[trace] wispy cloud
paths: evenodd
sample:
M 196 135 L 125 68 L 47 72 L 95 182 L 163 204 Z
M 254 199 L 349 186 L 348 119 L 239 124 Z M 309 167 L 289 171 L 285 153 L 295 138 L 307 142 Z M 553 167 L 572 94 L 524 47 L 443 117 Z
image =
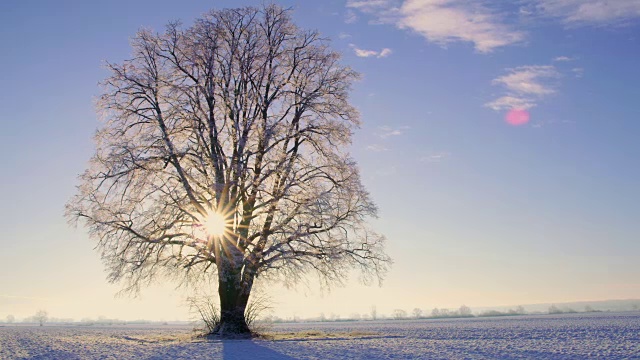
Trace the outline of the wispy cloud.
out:
M 391 149 L 383 143 L 389 144 L 391 138 L 400 136 L 404 134 L 404 132 L 410 128 L 409 126 L 403 126 L 393 127 L 385 125 L 386 126 L 378 126 L 374 134 L 379 139 L 377 143 L 374 143 L 366 146 L 366 150 L 373 152 L 385 152 Z
M 579 67 L 575 67 L 577 68 L 572 68 L 571 70 L 575 77 L 580 78 L 582 77 L 584 73 L 584 69 Z
M 384 152 L 389 150 L 388 148 L 383 145 L 379 144 L 371 144 L 366 147 L 367 150 L 374 152 Z
M 392 54 L 392 50 L 388 48 L 383 48 L 383 49 L 379 51 L 373 50 L 368 50 L 359 48 L 355 45 L 354 44 L 350 44 L 350 46 L 358 57 L 372 57 L 383 58 L 388 56 Z
M 573 58 L 565 56 L 559 56 L 555 58 L 552 60 L 555 62 L 569 62 L 574 60 Z
M 511 29 L 500 21 L 500 17 L 478 3 L 471 6 L 472 2 L 447 0 L 406 0 L 400 9 L 401 17 L 397 24 L 401 28 L 407 28 L 415 31 L 423 36 L 428 40 L 443 45 L 457 41 L 472 42 L 476 50 L 482 53 L 490 52 L 496 48 L 522 41 L 524 37 L 523 33 Z
M 540 129 L 548 126 L 563 125 L 571 125 L 576 123 L 576 121 L 574 120 L 569 120 L 567 119 L 561 120 L 550 118 L 552 119 L 539 119 L 532 123 L 531 127 Z
M 439 163 L 443 161 L 452 155 L 448 152 L 442 151 L 438 152 L 435 152 L 422 157 L 420 160 L 422 162 L 435 163 Z
M 352 47 L 357 57 L 373 57 L 378 55 L 378 52 L 373 50 L 367 50 L 358 48 L 354 46 Z
M 572 25 L 616 25 L 631 19 L 640 17 L 640 1 L 636 0 L 537 0 L 538 7 L 547 15 L 560 18 L 566 23 Z
M 528 109 L 537 105 L 533 100 L 518 96 L 506 95 L 485 104 L 485 106 L 490 108 L 496 111 L 504 110 L 517 109 Z
M 356 14 L 353 10 L 347 10 L 347 11 L 344 17 L 344 22 L 348 24 L 350 24 L 355 23 L 358 19 L 357 15 Z
M 398 136 L 403 134 L 405 130 L 409 129 L 409 127 L 407 126 L 402 126 L 395 128 L 388 126 L 382 126 L 378 127 L 378 132 L 375 134 L 379 137 L 383 139 L 393 136 Z
M 388 48 L 383 48 L 380 52 L 378 56 L 379 57 L 386 57 L 392 54 L 392 50 Z
M 389 0 L 347 0 L 347 7 L 357 9 L 366 12 L 381 11 L 392 7 L 394 2 L 395 1 Z
M 518 67 L 514 69 L 508 69 L 508 73 L 493 80 L 492 84 L 501 86 L 506 90 L 506 94 L 493 101 L 484 105 L 496 111 L 515 109 L 528 109 L 536 106 L 539 100 L 556 92 L 556 86 L 555 81 L 561 75 L 553 65 L 531 65 Z
M 525 33 L 513 29 L 502 21 L 501 15 L 482 5 L 482 3 L 457 0 L 406 0 L 402 2 L 387 0 L 381 0 L 357 1 L 349 0 L 346 6 L 375 16 L 379 22 L 394 24 L 398 28 L 416 32 L 431 42 L 444 46 L 454 42 L 472 42 L 477 52 L 488 53 L 499 47 L 521 42 L 525 37 Z
M 513 20 L 555 18 L 569 26 L 581 26 L 592 25 L 603 26 L 624 24 L 634 19 L 640 18 L 640 0 L 519 0 L 514 2 L 519 5 L 517 11 L 513 11 L 513 7 L 503 6 L 506 2 L 498 0 L 482 0 L 478 1 L 458 0 L 347 0 L 348 11 L 368 14 L 374 23 L 392 24 L 398 28 L 414 32 L 424 37 L 430 42 L 444 46 L 457 42 L 470 42 L 479 53 L 487 53 L 501 47 L 523 42 L 527 34 L 516 26 Z
M 528 95 L 546 95 L 555 92 L 553 88 L 543 82 L 544 79 L 555 78 L 559 76 L 559 74 L 554 66 L 548 65 L 533 65 L 531 66 L 521 66 L 514 69 L 510 69 L 508 74 L 497 78 L 492 81 L 493 84 L 500 84 L 504 86 L 509 90 L 513 92 Z

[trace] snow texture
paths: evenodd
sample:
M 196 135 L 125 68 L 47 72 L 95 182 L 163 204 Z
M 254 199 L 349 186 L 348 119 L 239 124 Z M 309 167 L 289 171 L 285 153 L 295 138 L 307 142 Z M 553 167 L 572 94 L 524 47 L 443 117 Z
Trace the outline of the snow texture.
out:
M 272 329 L 272 340 L 209 340 L 195 339 L 190 328 L 183 326 L 46 326 L 42 327 L 14 326 L 0 326 L 0 359 L 262 359 L 278 360 L 285 359 L 640 359 L 640 313 L 596 313 L 592 314 L 567 314 L 555 316 L 522 316 L 491 318 L 322 323 L 277 324 Z

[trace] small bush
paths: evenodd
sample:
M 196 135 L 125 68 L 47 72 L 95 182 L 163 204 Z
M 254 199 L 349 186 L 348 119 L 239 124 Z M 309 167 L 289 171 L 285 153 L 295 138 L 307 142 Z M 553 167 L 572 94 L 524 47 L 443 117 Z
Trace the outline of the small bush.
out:
M 263 320 L 267 314 L 273 307 L 272 302 L 270 297 L 262 292 L 256 291 L 251 296 L 245 311 L 245 320 L 252 333 L 259 334 L 266 331 L 269 323 Z M 220 309 L 215 300 L 217 298 L 210 296 L 194 296 L 187 299 L 191 312 L 195 314 L 204 324 L 204 332 L 208 334 L 213 333 L 216 328 L 220 323 Z
M 245 320 L 252 333 L 256 334 L 265 333 L 269 325 L 269 322 L 264 320 L 273 308 L 273 303 L 271 297 L 260 291 L 257 290 L 252 293 L 245 311 Z
M 204 324 L 204 329 L 202 329 L 208 333 L 212 333 L 216 327 L 220 324 L 220 311 L 217 305 L 211 297 L 191 297 L 187 299 L 191 311 L 195 313 L 202 320 Z

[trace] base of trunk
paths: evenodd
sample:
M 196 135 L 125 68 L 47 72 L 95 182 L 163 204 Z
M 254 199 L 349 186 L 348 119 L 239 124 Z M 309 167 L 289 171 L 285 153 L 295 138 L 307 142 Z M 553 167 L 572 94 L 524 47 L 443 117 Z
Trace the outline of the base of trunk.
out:
M 209 335 L 212 336 L 226 338 L 249 338 L 253 336 L 253 335 L 246 322 L 244 318 L 243 311 L 240 316 L 229 316 L 231 314 L 227 314 L 228 316 L 223 316 L 220 323 L 217 325 Z
M 206 336 L 218 338 L 229 338 L 233 339 L 244 338 L 251 338 L 254 334 L 250 331 L 248 327 L 237 326 L 239 324 L 221 323 L 215 327 L 211 333 Z

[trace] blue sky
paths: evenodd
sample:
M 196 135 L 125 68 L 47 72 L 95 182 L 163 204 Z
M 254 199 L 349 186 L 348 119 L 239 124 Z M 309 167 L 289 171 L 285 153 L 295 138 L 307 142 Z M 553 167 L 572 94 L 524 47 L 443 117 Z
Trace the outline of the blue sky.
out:
M 352 103 L 360 109 L 364 126 L 355 135 L 352 153 L 360 165 L 365 183 L 381 209 L 374 226 L 388 237 L 388 252 L 396 261 L 382 287 L 363 287 L 354 279 L 347 287 L 321 293 L 313 280 L 295 290 L 265 285 L 278 304 L 280 316 L 365 313 L 375 304 L 381 314 L 396 309 L 501 305 L 640 297 L 639 184 L 640 82 L 640 0 L 538 0 L 469 2 L 449 0 L 336 0 L 328 1 L 277 1 L 292 9 L 297 25 L 321 31 L 344 56 L 343 61 L 364 75 L 353 90 Z M 155 1 L 63 2 L 7 0 L 0 3 L 0 39 L 4 49 L 0 54 L 0 169 L 0 225 L 4 231 L 0 256 L 0 315 L 28 316 L 45 307 L 56 317 L 186 318 L 181 295 L 171 285 L 153 286 L 138 299 L 112 297 L 119 287 L 107 284 L 98 255 L 84 230 L 70 228 L 63 217 L 64 204 L 74 192 L 75 180 L 93 151 L 92 135 L 98 124 L 92 104 L 99 90 L 97 83 L 107 75 L 101 61 L 120 62 L 130 54 L 128 40 L 141 26 L 161 30 L 169 20 L 180 19 L 186 24 L 211 8 L 259 5 L 261 1 Z M 525 109 L 530 121 L 518 126 L 508 124 L 504 117 L 511 109 Z

